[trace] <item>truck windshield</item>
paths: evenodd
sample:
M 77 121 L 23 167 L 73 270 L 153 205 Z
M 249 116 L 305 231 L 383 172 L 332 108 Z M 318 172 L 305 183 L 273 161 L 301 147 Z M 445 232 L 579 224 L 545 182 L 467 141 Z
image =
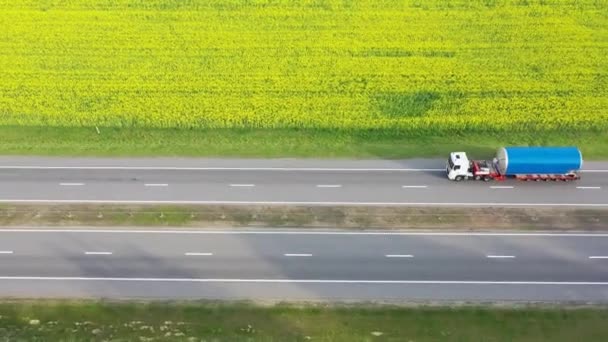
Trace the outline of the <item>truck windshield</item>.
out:
M 450 169 L 453 169 L 454 165 L 454 164 L 451 159 L 452 158 L 448 158 L 448 164 Z

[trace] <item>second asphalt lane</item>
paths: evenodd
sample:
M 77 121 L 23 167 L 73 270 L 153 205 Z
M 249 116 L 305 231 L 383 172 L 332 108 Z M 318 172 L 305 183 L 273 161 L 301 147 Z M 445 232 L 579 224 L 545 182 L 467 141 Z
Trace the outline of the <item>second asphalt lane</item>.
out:
M 373 300 L 392 299 L 511 300 L 608 301 L 608 235 L 604 234 L 514 234 L 378 233 L 287 231 L 185 231 L 37 230 L 0 230 L 0 294 L 23 297 L 83 296 L 190 298 L 347 299 Z
M 131 166 L 109 161 L 104 164 L 88 160 L 64 165 L 61 161 L 37 165 L 33 162 L 19 164 L 4 160 L 0 168 L 0 202 L 46 202 L 189 203 L 314 204 L 441 205 L 564 206 L 608 207 L 608 172 L 599 163 L 583 172 L 581 181 L 574 182 L 482 182 L 472 181 L 456 183 L 445 178 L 444 162 L 440 160 L 431 161 L 407 162 L 407 167 L 387 166 L 379 161 L 377 165 L 370 162 L 362 167 L 318 166 L 312 162 L 310 166 L 282 167 L 270 163 L 247 168 L 247 161 L 242 161 L 242 167 L 220 165 L 184 166 L 159 165 L 152 162 L 143 165 L 135 160 Z

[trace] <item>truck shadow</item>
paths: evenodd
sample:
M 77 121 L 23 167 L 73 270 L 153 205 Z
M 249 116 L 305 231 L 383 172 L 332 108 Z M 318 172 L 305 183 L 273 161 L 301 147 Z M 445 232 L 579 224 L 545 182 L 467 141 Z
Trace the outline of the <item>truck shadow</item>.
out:
M 444 170 L 440 171 L 424 170 L 425 171 L 420 171 L 425 175 L 427 175 L 432 177 L 436 179 L 440 179 L 446 182 L 450 182 L 446 175 L 446 171 Z

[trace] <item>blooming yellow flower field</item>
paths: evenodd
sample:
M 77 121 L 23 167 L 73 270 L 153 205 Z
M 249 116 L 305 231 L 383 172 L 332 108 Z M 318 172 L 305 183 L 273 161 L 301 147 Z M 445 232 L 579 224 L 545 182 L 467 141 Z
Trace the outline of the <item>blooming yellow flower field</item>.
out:
M 459 131 L 608 130 L 608 2 L 601 0 L 501 1 L 427 0 L 87 0 L 0 0 L 0 125 L 55 126 L 227 128 L 231 127 L 337 129 L 348 131 L 381 130 L 426 134 Z

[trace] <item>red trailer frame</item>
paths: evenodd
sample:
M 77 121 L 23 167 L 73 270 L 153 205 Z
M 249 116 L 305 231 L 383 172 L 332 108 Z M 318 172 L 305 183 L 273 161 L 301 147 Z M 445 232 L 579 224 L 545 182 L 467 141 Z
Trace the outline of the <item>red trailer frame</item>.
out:
M 580 179 L 580 176 L 576 174 L 561 174 L 557 175 L 553 174 L 535 174 L 531 175 L 516 175 L 514 176 L 517 180 L 522 181 L 571 181 Z
M 479 175 L 478 174 L 480 170 L 479 163 L 481 161 L 473 161 L 472 165 L 474 177 L 476 179 L 482 179 L 488 181 L 487 177 L 497 181 L 504 181 L 508 178 L 514 178 L 519 181 L 572 181 L 580 179 L 579 175 L 575 173 L 567 174 L 522 174 L 510 176 L 500 174 L 494 165 L 488 161 L 484 161 L 490 165 L 491 165 L 489 174 Z

